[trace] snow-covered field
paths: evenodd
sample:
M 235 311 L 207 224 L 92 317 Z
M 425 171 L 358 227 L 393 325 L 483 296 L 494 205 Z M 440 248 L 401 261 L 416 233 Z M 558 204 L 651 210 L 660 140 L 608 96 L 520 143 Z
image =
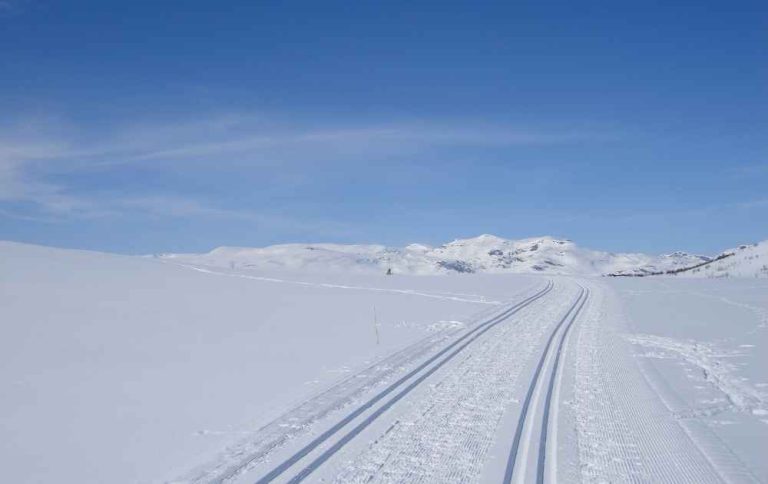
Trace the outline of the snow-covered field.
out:
M 613 282 L 629 324 L 625 337 L 645 374 L 668 409 L 701 446 L 711 450 L 714 464 L 737 473 L 742 466 L 750 469 L 763 481 L 768 480 L 768 464 L 763 456 L 768 444 L 768 282 L 764 279 L 688 280 L 669 278 L 640 280 L 626 280 Z
M 574 266 L 569 274 L 512 274 L 384 275 L 379 261 L 368 271 L 312 271 L 301 261 L 294 267 L 244 263 L 254 255 L 201 259 L 197 256 L 139 258 L 0 242 L 0 386 L 0 462 L 4 482 L 263 482 L 293 480 L 348 482 L 528 482 L 543 477 L 546 482 L 768 482 L 768 466 L 762 456 L 768 440 L 768 279 L 751 277 L 708 279 L 673 277 L 603 278 Z M 442 248 L 444 260 L 467 260 L 476 268 L 489 264 L 473 242 L 471 254 L 453 254 L 463 248 Z M 515 255 L 532 265 L 533 252 L 571 259 L 540 242 Z M 511 246 L 489 256 L 495 261 L 524 246 Z M 433 252 L 437 249 L 411 247 L 409 252 Z

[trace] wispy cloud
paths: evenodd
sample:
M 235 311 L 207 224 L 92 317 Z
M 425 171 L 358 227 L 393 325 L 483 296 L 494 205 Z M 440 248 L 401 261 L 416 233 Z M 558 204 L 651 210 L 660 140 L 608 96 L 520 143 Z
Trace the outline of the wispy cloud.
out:
M 90 207 L 77 197 L 67 195 L 61 187 L 46 181 L 36 173 L 35 166 L 42 161 L 54 161 L 59 159 L 63 153 L 67 152 L 66 146 L 55 141 L 40 139 L 26 139 L 22 137 L 17 140 L 7 140 L 0 139 L 0 202 L 25 202 L 37 204 L 46 211 L 54 213 L 72 213 L 80 211 L 90 211 Z
M 143 197 L 113 198 L 106 202 L 116 216 L 134 211 L 148 217 L 190 219 L 212 219 L 225 220 L 245 223 L 254 230 L 266 229 L 284 232 L 295 232 L 310 233 L 317 237 L 335 237 L 352 233 L 352 229 L 344 224 L 329 220 L 306 220 L 267 209 L 256 211 L 224 209 L 193 199 L 174 196 L 157 195 Z
M 104 158 L 106 164 L 127 164 L 145 161 L 164 162 L 182 161 L 188 163 L 202 160 L 217 162 L 270 164 L 292 162 L 333 161 L 337 162 L 363 156 L 367 159 L 442 147 L 461 146 L 485 146 L 546 145 L 559 144 L 594 138 L 594 134 L 571 131 L 565 132 L 542 132 L 511 127 L 424 123 L 394 123 L 351 127 L 319 128 L 311 126 L 289 126 L 267 123 L 262 118 L 243 116 L 223 116 L 204 121 L 133 127 L 128 127 L 114 134 L 109 143 L 93 146 L 91 153 L 82 153 L 92 158 Z
M 768 208 L 768 199 L 759 199 L 743 202 L 736 204 L 736 207 L 743 209 L 751 209 L 764 208 Z
M 244 211 L 230 210 L 212 207 L 194 199 L 161 195 L 139 197 L 115 198 L 106 203 L 114 210 L 127 210 L 138 211 L 150 215 L 161 217 L 174 217 L 178 218 L 199 217 L 209 217 L 251 221 L 256 221 L 260 218 L 254 213 Z
M 0 19 L 3 16 L 7 16 L 20 13 L 26 5 L 30 3 L 30 0 L 0 0 Z
M 86 129 L 47 119 L 26 121 L 6 129 L 0 139 L 0 203 L 30 205 L 41 213 L 58 217 L 105 217 L 127 212 L 169 217 L 254 218 L 255 214 L 216 207 L 204 200 L 189 196 L 172 196 L 167 192 L 148 194 L 142 189 L 132 193 L 111 190 L 108 184 L 95 190 L 67 183 L 69 175 L 87 173 L 103 174 L 115 170 L 154 170 L 167 174 L 195 172 L 204 177 L 213 171 L 230 170 L 233 174 L 257 171 L 262 179 L 284 180 L 286 176 L 318 177 L 318 171 L 305 169 L 322 166 L 338 168 L 398 158 L 417 159 L 422 153 L 456 147 L 500 148 L 518 146 L 561 144 L 595 138 L 594 134 L 571 131 L 540 131 L 509 126 L 466 123 L 401 122 L 359 125 L 355 123 L 319 128 L 310 124 L 271 119 L 257 114 L 228 114 L 215 116 L 200 116 L 190 121 L 137 123 L 102 129 Z M 5 213 L 14 211 L 5 205 Z
M 745 178 L 759 176 L 764 176 L 768 175 L 768 162 L 757 163 L 737 164 L 730 167 L 728 171 L 731 175 L 740 178 Z

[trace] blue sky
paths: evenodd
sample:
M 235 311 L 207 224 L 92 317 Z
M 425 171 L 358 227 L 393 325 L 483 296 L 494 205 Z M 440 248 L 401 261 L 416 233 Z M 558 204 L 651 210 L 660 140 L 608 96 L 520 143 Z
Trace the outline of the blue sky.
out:
M 548 234 L 572 239 L 583 246 L 618 251 L 664 252 L 679 249 L 710 253 L 741 243 L 768 238 L 768 4 L 764 2 L 151 2 L 0 0 L 0 239 L 128 253 L 207 250 L 220 245 L 256 246 L 285 242 L 439 243 L 484 232 L 512 238 Z

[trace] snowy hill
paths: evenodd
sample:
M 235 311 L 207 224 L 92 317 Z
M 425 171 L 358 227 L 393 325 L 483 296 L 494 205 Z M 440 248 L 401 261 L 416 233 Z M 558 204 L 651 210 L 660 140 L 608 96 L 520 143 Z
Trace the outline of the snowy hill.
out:
M 764 241 L 759 243 L 751 245 L 743 245 L 737 248 L 729 250 L 723 252 L 723 257 L 710 263 L 679 274 L 692 277 L 724 278 L 731 277 L 768 277 L 768 241 Z
M 181 263 L 238 269 L 251 269 L 266 271 L 278 269 L 317 272 L 334 272 L 379 273 L 391 268 L 394 273 L 407 274 L 474 273 L 537 273 L 599 275 L 615 272 L 644 273 L 686 267 L 712 260 L 706 257 L 679 252 L 658 256 L 635 253 L 611 253 L 581 248 L 569 240 L 562 240 L 547 236 L 516 240 L 510 240 L 490 235 L 483 235 L 473 238 L 461 239 L 436 247 L 414 243 L 403 248 L 393 248 L 377 245 L 299 244 L 276 245 L 264 248 L 248 248 L 222 247 L 205 254 L 164 254 L 157 257 Z

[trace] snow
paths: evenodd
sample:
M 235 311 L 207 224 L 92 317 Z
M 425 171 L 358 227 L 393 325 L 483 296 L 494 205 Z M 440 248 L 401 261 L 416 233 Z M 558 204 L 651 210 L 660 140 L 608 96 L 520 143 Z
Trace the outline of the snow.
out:
M 756 244 L 742 246 L 725 251 L 723 254 L 733 254 L 733 255 L 681 274 L 686 277 L 728 278 L 728 277 L 745 278 L 751 278 L 768 277 L 768 241 L 764 241 Z
M 0 403 L 0 462 L 6 482 L 218 482 L 253 483 L 286 462 L 281 480 L 305 474 L 311 482 L 496 482 L 503 481 L 515 434 L 520 434 L 520 461 L 513 480 L 555 479 L 562 482 L 756 482 L 768 480 L 768 465 L 762 455 L 768 441 L 768 278 L 758 278 L 766 243 L 735 249 L 734 255 L 677 275 L 634 278 L 594 277 L 606 269 L 672 266 L 698 256 L 679 254 L 660 257 L 592 251 L 546 236 L 512 242 L 488 235 L 432 247 L 414 244 L 403 249 L 368 246 L 294 244 L 261 249 L 219 249 L 208 254 L 131 257 L 0 242 L 0 383 L 5 390 Z M 459 275 L 438 262 L 461 264 L 475 273 Z M 538 272 L 529 265 L 552 259 L 563 264 Z M 390 265 L 402 272 L 387 277 L 382 270 Z
M 176 262 L 225 268 L 250 269 L 259 271 L 286 270 L 321 273 L 357 273 L 372 274 L 385 272 L 389 268 L 398 274 L 493 273 L 530 273 L 584 275 L 599 275 L 616 272 L 629 273 L 644 273 L 690 266 L 710 259 L 706 257 L 691 255 L 681 252 L 658 256 L 633 253 L 611 253 L 580 248 L 570 240 L 562 240 L 547 236 L 516 240 L 509 240 L 485 234 L 474 238 L 461 239 L 436 247 L 413 243 L 403 248 L 390 248 L 380 245 L 298 244 L 279 245 L 263 248 L 244 248 L 222 247 L 205 254 L 164 254 L 157 257 Z
M 690 425 L 703 445 L 718 445 L 717 455 L 731 454 L 732 466 L 740 473 L 745 467 L 764 482 L 768 477 L 768 467 L 762 453 L 768 444 L 768 371 L 768 281 L 764 279 L 732 279 L 704 280 L 676 277 L 614 280 L 627 322 L 625 338 L 634 346 L 634 352 L 646 369 L 649 377 L 659 388 L 666 406 L 685 425 Z
M 3 242 L 0 246 L 0 304 L 4 318 L 0 333 L 0 382 L 4 390 L 0 405 L 0 462 L 5 482 L 156 482 L 176 477 L 311 395 L 373 361 L 423 337 L 456 330 L 457 324 L 439 321 L 470 322 L 473 315 L 491 309 L 528 287 L 529 278 L 514 276 L 497 285 L 486 278 L 388 278 L 382 275 L 335 277 L 331 288 L 323 278 L 308 276 L 299 284 L 205 273 L 151 259 L 48 248 Z M 373 306 L 378 316 L 381 345 L 377 347 L 373 325 Z

